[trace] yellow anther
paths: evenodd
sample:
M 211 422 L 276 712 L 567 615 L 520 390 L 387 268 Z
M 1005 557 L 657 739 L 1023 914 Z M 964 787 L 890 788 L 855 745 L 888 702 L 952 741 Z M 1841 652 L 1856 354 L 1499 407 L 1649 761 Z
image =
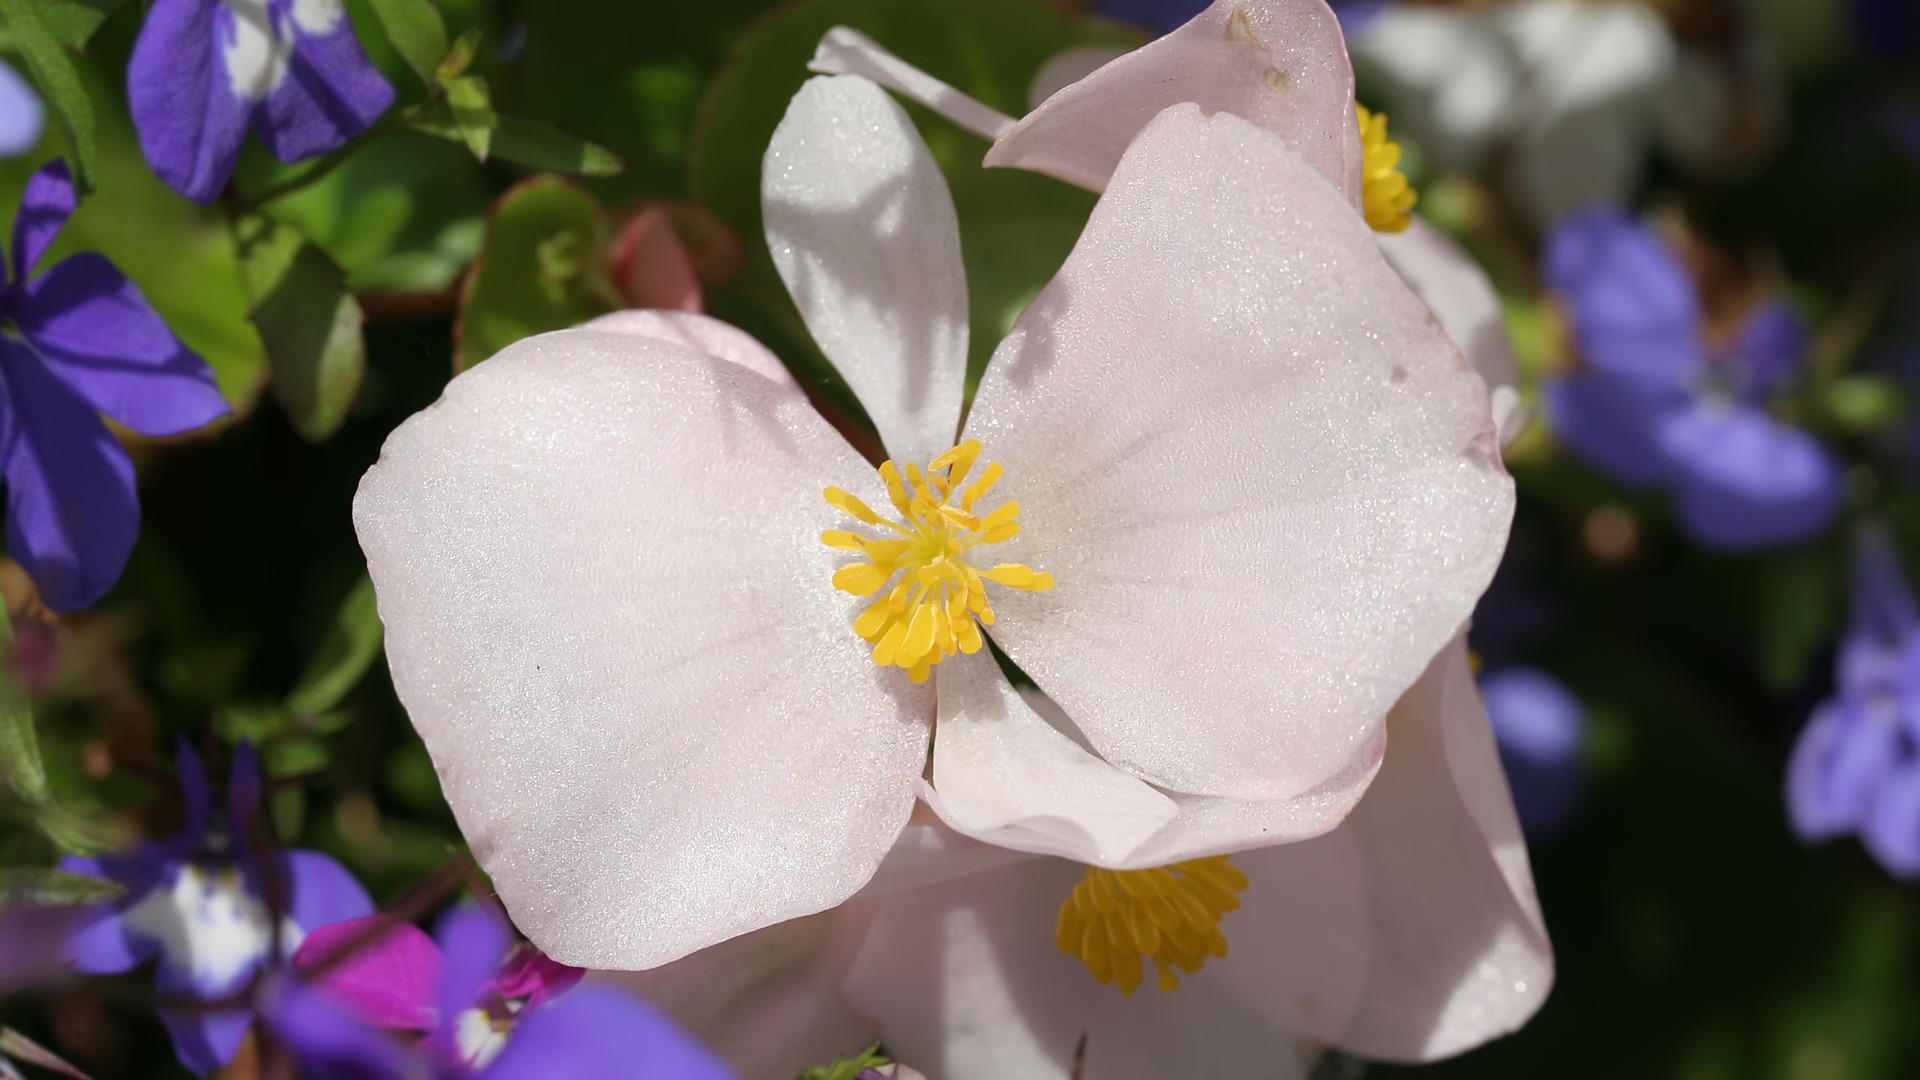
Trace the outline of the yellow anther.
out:
M 1208 957 L 1226 958 L 1228 942 L 1219 928 L 1220 918 L 1241 906 L 1237 895 L 1249 886 L 1248 878 L 1224 855 L 1145 870 L 1113 871 L 1091 867 L 1059 909 L 1055 940 L 1062 951 L 1080 958 L 1100 983 L 1117 983 L 1123 994 L 1131 995 L 1144 980 L 1144 960 L 1152 961 L 1161 991 L 1175 990 L 1181 984 L 1174 968 L 1190 973 L 1200 971 Z
M 899 538 L 877 538 L 845 530 L 825 530 L 821 541 L 833 549 L 858 553 L 864 560 L 838 568 L 832 581 L 837 588 L 857 596 L 878 596 L 854 622 L 855 633 L 872 644 L 876 663 L 906 669 L 915 682 L 925 681 L 934 665 L 957 653 L 974 654 L 984 646 L 979 626 L 992 626 L 996 619 L 985 593 L 985 581 L 1027 591 L 1044 591 L 1054 586 L 1054 577 L 1021 564 L 1002 563 L 978 570 L 968 558 L 975 547 L 1000 543 L 1019 534 L 1018 503 L 1010 500 L 979 516 L 974 506 L 1005 474 L 999 462 L 989 464 L 972 484 L 961 487 L 983 451 L 979 440 L 968 440 L 934 459 L 925 469 L 910 462 L 903 472 L 888 460 L 878 469 L 901 520 L 884 520 L 858 498 L 835 486 L 823 492 L 828 503 L 864 524 L 892 530 Z
M 1371 227 L 1381 232 L 1402 232 L 1410 226 L 1412 210 L 1418 200 L 1418 195 L 1399 168 L 1402 151 L 1400 145 L 1388 138 L 1386 114 L 1371 112 L 1363 106 L 1357 106 L 1364 155 L 1363 174 L 1363 202 L 1366 220 Z

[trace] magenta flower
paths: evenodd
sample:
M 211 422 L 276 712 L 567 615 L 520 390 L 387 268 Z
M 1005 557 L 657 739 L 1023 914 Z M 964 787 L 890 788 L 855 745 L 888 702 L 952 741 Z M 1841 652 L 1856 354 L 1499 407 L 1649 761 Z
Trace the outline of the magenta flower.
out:
M 343 1026 L 345 1017 L 296 991 L 276 1017 L 275 1029 L 315 1074 L 371 1080 L 409 1080 L 416 1077 L 522 1080 L 624 1076 L 644 1080 L 732 1080 L 725 1065 L 639 998 L 602 987 L 574 988 L 584 972 L 556 963 L 527 946 L 510 949 L 506 928 L 497 917 L 476 908 L 458 908 L 442 918 L 435 938 L 387 916 L 373 916 L 337 924 L 307 938 L 293 960 L 320 993 L 366 1027 L 425 1035 L 408 1055 L 395 1043 L 380 1044 Z
M 156 0 L 135 46 L 128 73 L 128 93 L 141 146 L 158 175 L 183 195 L 203 204 L 211 202 L 227 184 L 249 127 L 281 161 L 294 162 L 335 149 L 370 126 L 391 105 L 395 92 L 362 51 L 341 0 Z
M 35 277 L 29 277 L 77 207 L 77 195 L 66 165 L 57 159 L 41 168 L 28 184 L 14 228 L 10 282 L 0 265 L 0 320 L 10 320 L 15 332 L 0 334 L 0 445 L 8 488 L 7 545 L 9 554 L 29 572 L 49 607 L 63 611 L 87 607 L 118 580 L 139 531 L 140 511 L 133 467 L 118 439 L 98 417 L 102 412 L 143 435 L 166 436 L 198 428 L 230 412 L 209 367 L 177 338 L 132 282 L 97 252 L 74 255 Z

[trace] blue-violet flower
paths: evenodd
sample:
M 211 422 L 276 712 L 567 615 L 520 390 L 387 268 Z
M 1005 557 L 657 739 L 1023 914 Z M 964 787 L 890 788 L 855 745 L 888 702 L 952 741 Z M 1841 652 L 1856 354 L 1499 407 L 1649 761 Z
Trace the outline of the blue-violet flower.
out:
M 278 158 L 291 163 L 331 151 L 372 125 L 392 105 L 394 90 L 361 50 L 342 0 L 155 0 L 135 46 L 128 73 L 129 100 L 142 148 L 157 174 L 183 195 L 205 205 L 227 185 L 249 126 Z
M 230 411 L 208 366 L 179 340 L 134 285 L 103 255 L 87 252 L 65 259 L 37 277 L 28 278 L 77 207 L 76 189 L 64 162 L 56 160 L 39 169 L 26 188 L 13 233 L 11 272 L 0 264 L 0 462 L 8 486 L 7 549 L 34 580 L 48 606 L 63 611 L 86 607 L 118 580 L 139 530 L 140 511 L 133 467 L 124 448 L 99 416 L 102 412 L 135 431 L 150 436 L 174 435 L 202 426 Z

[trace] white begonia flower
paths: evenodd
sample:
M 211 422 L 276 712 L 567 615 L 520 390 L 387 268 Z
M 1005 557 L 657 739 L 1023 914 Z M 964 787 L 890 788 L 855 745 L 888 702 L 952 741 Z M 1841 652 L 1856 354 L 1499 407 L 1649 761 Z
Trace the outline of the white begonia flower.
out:
M 1351 43 L 1354 62 L 1433 161 L 1444 167 L 1492 174 L 1539 228 L 1593 202 L 1625 202 L 1638 182 L 1646 153 L 1657 143 L 1686 161 L 1705 161 L 1723 153 L 1736 112 L 1732 86 L 1711 60 L 1680 49 L 1659 11 L 1644 3 L 1609 0 L 1521 0 L 1472 9 L 1394 4 L 1366 23 Z

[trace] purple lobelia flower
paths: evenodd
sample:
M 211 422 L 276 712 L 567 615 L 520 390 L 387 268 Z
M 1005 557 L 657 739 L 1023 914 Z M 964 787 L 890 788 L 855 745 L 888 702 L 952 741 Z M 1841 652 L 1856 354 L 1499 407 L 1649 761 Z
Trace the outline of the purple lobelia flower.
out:
M 1703 546 L 1721 550 L 1749 550 L 1800 542 L 1824 530 L 1840 509 L 1843 493 L 1841 468 L 1831 453 L 1811 435 L 1775 418 L 1768 410 L 1769 399 L 1798 371 L 1807 343 L 1806 329 L 1789 308 L 1767 304 L 1749 318 L 1733 342 L 1719 348 L 1709 347 L 1695 284 L 1676 255 L 1646 227 L 1615 208 L 1598 207 L 1570 216 L 1552 233 L 1545 258 L 1544 275 L 1569 306 L 1585 369 L 1548 386 L 1548 401 L 1559 435 L 1574 453 L 1629 486 L 1673 492 L 1682 530 Z
M 123 447 L 98 414 L 105 414 L 143 435 L 165 436 L 198 428 L 230 411 L 209 367 L 176 337 L 135 286 L 102 255 L 88 252 L 68 258 L 37 277 L 29 277 L 77 206 L 76 191 L 65 163 L 56 160 L 39 169 L 26 188 L 13 234 L 11 270 L 0 264 L 0 455 L 8 490 L 7 552 L 27 570 L 49 606 L 62 611 L 85 607 L 99 598 L 119 577 L 138 533 L 140 514 L 133 467 Z
M 1586 732 L 1586 714 L 1581 702 L 1553 676 L 1537 668 L 1518 666 L 1503 669 L 1480 678 L 1481 689 L 1520 822 L 1529 839 L 1538 840 L 1552 836 L 1569 825 L 1585 801 L 1586 776 L 1582 748 Z
M 320 998 L 297 994 L 275 1015 L 274 1029 L 314 1075 L 325 1080 L 403 1080 L 409 1078 L 508 1080 L 566 1080 L 618 1076 L 647 1080 L 733 1080 L 732 1070 L 661 1014 L 628 993 L 597 986 L 574 988 L 584 972 L 555 962 L 526 946 L 512 948 L 504 922 L 489 912 L 463 906 L 443 917 L 434 940 L 410 925 L 380 915 L 338 924 L 308 938 L 294 958 Z M 347 1018 L 367 1028 L 425 1033 L 410 1055 L 395 1054 L 342 1027 Z
M 232 1060 L 254 1018 L 250 992 L 257 977 L 291 956 L 306 934 L 332 923 L 369 914 L 373 908 L 367 893 L 345 868 L 319 852 L 268 848 L 251 842 L 263 792 L 257 759 L 250 746 L 242 743 L 233 760 L 224 807 L 215 807 L 199 757 L 183 743 L 178 753 L 188 819 L 176 836 L 97 858 L 69 857 L 61 868 L 117 881 L 126 889 L 121 899 L 89 907 L 67 942 L 69 957 L 79 971 L 95 974 L 124 972 L 150 960 L 156 961 L 156 985 L 163 999 L 160 1012 L 182 1064 L 203 1075 Z
M 1818 706 L 1800 735 L 1788 767 L 1786 795 L 1789 814 L 1797 834 L 1807 843 L 1855 833 L 1890 872 L 1902 877 L 1920 876 L 1920 612 L 1888 537 L 1877 529 L 1863 534 L 1857 558 L 1851 626 L 1839 646 L 1835 695 Z
M 0 60 L 0 158 L 17 156 L 31 150 L 37 143 L 44 120 L 43 106 L 31 87 L 15 69 Z
M 129 99 L 142 147 L 157 173 L 184 196 L 204 204 L 212 201 L 227 183 L 249 126 L 278 158 L 289 163 L 331 151 L 370 126 L 392 103 L 395 92 L 362 51 L 341 0 L 155 0 L 135 47 L 128 74 Z

